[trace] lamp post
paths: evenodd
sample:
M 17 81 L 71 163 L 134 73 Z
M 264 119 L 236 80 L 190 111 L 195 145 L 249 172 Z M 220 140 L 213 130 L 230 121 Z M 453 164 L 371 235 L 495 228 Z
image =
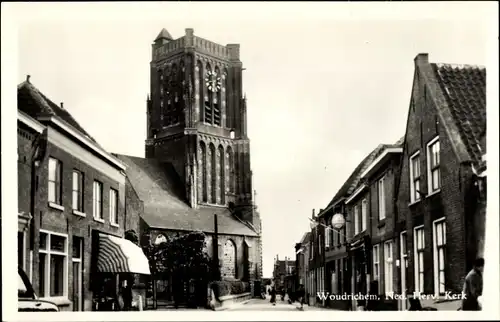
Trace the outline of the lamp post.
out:
M 332 217 L 330 223 L 331 221 L 331 227 L 321 223 L 316 219 L 312 218 L 310 220 L 310 224 L 311 230 L 314 230 L 319 225 L 323 226 L 324 227 L 328 230 L 332 230 L 336 231 L 339 235 L 345 236 L 345 234 L 341 233 L 341 231 L 345 226 L 347 221 L 343 213 L 335 213 Z M 323 268 L 325 268 L 326 264 L 326 259 L 323 253 Z M 319 277 L 315 276 L 315 285 L 317 291 L 318 278 Z

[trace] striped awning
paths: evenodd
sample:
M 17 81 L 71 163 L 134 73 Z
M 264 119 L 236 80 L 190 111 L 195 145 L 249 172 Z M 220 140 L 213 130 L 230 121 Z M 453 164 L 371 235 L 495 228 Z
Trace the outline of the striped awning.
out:
M 99 249 L 97 263 L 97 272 L 124 273 L 136 273 L 150 275 L 149 263 L 141 248 L 130 241 L 125 239 L 105 234 L 99 233 Z

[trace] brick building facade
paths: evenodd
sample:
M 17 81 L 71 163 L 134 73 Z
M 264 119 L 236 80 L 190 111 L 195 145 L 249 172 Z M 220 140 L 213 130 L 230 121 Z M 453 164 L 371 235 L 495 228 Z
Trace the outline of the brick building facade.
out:
M 320 248 L 324 247 L 326 255 L 323 265 L 328 272 L 319 279 L 333 292 L 371 292 L 381 294 L 411 294 L 418 292 L 437 296 L 439 300 L 421 301 L 424 306 L 457 310 L 460 301 L 442 304 L 442 295 L 446 292 L 459 293 L 462 289 L 464 277 L 471 268 L 475 258 L 483 256 L 484 244 L 486 201 L 486 106 L 485 102 L 486 70 L 480 66 L 429 63 L 427 54 L 419 54 L 415 59 L 415 69 L 405 136 L 394 145 L 381 145 L 369 154 L 357 167 L 327 207 L 312 219 L 319 223 L 312 231 L 313 248 L 320 257 L 313 262 L 312 272 L 321 271 L 322 260 Z M 346 221 L 344 246 L 332 247 L 336 232 L 329 227 L 331 218 L 336 213 L 344 214 Z M 347 280 L 340 278 L 340 288 L 332 283 L 332 272 L 338 272 L 338 259 L 348 258 L 345 265 Z M 409 306 L 408 301 L 399 301 L 397 309 L 406 310 Z M 345 286 L 350 280 L 350 290 Z M 355 308 L 358 304 L 353 302 L 351 308 Z M 372 284 L 375 279 L 379 285 Z M 379 288 L 374 291 L 370 286 Z
M 360 174 L 360 179 L 354 191 L 345 202 L 347 215 L 346 219 L 349 223 L 347 232 L 349 256 L 351 263 L 351 288 L 356 293 L 367 294 L 371 293 L 384 295 L 394 291 L 397 280 L 395 255 L 396 243 L 394 232 L 396 215 L 395 198 L 396 193 L 395 189 L 396 183 L 399 178 L 399 166 L 402 150 L 402 139 L 394 144 L 378 146 L 369 157 L 370 161 L 366 163 L 365 168 Z M 355 308 L 359 303 L 353 302 L 352 304 Z
M 478 221 L 475 212 L 480 202 L 478 186 L 479 178 L 475 171 L 480 165 L 485 152 L 486 106 L 485 88 L 486 84 L 486 69 L 479 66 L 440 64 L 429 63 L 428 54 L 419 54 L 415 59 L 415 71 L 406 131 L 400 181 L 398 187 L 398 221 L 406 228 L 408 256 L 408 274 L 407 279 L 410 290 L 426 294 L 441 295 L 447 290 L 458 294 L 462 289 L 463 281 L 475 258 L 481 255 L 478 241 L 484 240 L 484 217 Z
M 91 138 L 62 105 L 56 105 L 31 84 L 28 77 L 27 81 L 18 86 L 18 154 L 19 200 L 20 220 L 22 214 L 30 220 L 25 221 L 29 226 L 25 246 L 18 252 L 19 260 L 30 279 L 38 296 L 54 302 L 63 310 L 84 311 L 92 310 L 92 302 L 98 280 L 95 264 L 97 254 L 96 247 L 99 232 L 123 238 L 128 223 L 125 219 L 125 168 L 121 162 L 106 152 Z
M 278 255 L 277 255 L 274 262 L 273 273 L 273 282 L 276 289 L 279 292 L 284 289 L 290 288 L 290 289 L 294 287 L 294 278 L 296 271 L 296 261 L 291 259 L 286 256 L 284 260 L 280 260 Z

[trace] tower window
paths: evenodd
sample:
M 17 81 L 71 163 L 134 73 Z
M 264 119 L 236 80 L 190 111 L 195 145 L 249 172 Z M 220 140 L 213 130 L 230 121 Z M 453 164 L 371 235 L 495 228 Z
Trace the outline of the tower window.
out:
M 221 126 L 221 111 L 220 107 L 221 101 L 221 91 L 220 89 L 221 75 L 219 67 L 215 67 L 215 74 L 211 77 L 213 77 L 215 82 L 214 86 L 215 94 L 213 100 L 213 115 L 214 113 L 213 124 L 216 126 Z
M 210 94 L 209 94 L 205 96 L 204 109 L 204 121 L 207 123 L 212 123 L 212 110 L 210 102 Z
M 213 87 L 211 86 L 212 70 L 209 64 L 207 64 L 206 69 L 206 76 L 204 80 L 203 80 L 206 84 L 206 95 L 204 95 L 204 122 L 209 124 L 213 124 L 213 112 L 212 108 L 213 100 Z
M 204 107 L 204 89 L 203 72 L 203 68 L 202 64 L 199 60 L 196 67 L 197 73 L 197 79 L 196 79 L 198 86 L 198 96 L 199 96 L 198 100 L 198 105 L 200 109 Z M 204 122 L 204 113 L 202 112 L 198 114 L 200 114 L 200 121 Z

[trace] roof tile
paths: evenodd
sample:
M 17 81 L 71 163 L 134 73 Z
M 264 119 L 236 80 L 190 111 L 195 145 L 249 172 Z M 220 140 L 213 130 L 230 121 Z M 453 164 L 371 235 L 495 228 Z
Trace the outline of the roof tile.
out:
M 486 125 L 486 68 L 481 66 L 465 65 L 439 64 L 431 64 L 435 73 L 441 89 L 446 98 L 449 107 L 460 133 L 461 138 L 465 145 L 473 161 L 479 163 L 481 159 L 481 155 L 486 151 L 485 141 L 482 139 L 485 135 Z
M 18 109 L 36 119 L 42 116 L 57 116 L 80 132 L 85 136 L 89 138 L 93 143 L 97 143 L 83 128 L 66 109 L 63 108 L 53 102 L 49 99 L 33 85 L 29 82 L 26 81 L 18 85 L 18 91 L 17 95 L 18 101 Z
M 151 228 L 196 231 L 214 233 L 214 214 L 218 214 L 218 232 L 224 234 L 230 234 L 252 236 L 257 236 L 256 232 L 231 214 L 227 207 L 201 206 L 197 209 L 191 208 L 185 200 L 184 185 L 174 168 L 172 164 L 152 159 L 135 157 L 117 154 L 116 156 L 127 165 L 126 173 L 135 191 L 144 204 L 144 212 L 141 216 Z

